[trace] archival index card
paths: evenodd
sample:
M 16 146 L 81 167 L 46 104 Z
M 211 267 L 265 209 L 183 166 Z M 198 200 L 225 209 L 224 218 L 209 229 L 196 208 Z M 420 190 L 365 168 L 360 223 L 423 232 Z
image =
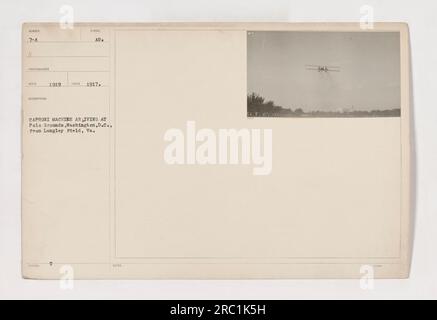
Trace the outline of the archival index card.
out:
M 378 278 L 403 278 L 408 276 L 410 259 L 409 168 L 409 79 L 408 30 L 405 24 L 388 23 L 376 24 L 374 30 L 361 30 L 357 24 L 229 23 L 102 24 L 82 23 L 66 28 L 51 23 L 25 23 L 23 27 L 22 99 L 23 107 L 22 213 L 23 277 L 54 280 L 71 271 L 79 279 L 192 278 L 206 279 L 259 278 L 361 278 L 369 273 Z

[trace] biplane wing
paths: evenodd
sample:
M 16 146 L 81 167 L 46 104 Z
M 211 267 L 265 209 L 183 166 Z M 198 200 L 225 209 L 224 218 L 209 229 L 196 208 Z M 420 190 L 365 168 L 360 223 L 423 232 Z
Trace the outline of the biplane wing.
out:
M 320 72 L 340 72 L 340 67 L 336 66 L 315 65 L 314 65 L 305 65 L 307 71 L 308 70 L 312 70 Z

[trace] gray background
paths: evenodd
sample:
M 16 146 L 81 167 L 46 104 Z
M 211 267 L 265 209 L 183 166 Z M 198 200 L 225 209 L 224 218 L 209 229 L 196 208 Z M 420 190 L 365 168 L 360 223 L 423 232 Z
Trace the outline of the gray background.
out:
M 400 108 L 400 33 L 388 33 L 384 32 L 372 33 L 340 32 L 258 32 L 248 32 L 247 48 L 248 94 L 254 92 L 285 108 L 302 108 L 305 112 L 314 110 L 327 111 L 335 111 L 348 109 L 369 111 Z M 339 71 L 320 72 L 313 70 L 307 70 L 306 65 L 339 66 Z
M 351 299 L 406 298 L 437 298 L 437 213 L 437 128 L 436 123 L 437 117 L 435 79 L 437 72 L 437 21 L 435 17 L 437 2 L 433 0 L 423 0 L 416 2 L 405 0 L 366 1 L 354 0 L 281 0 L 277 1 L 245 0 L 214 0 L 210 1 L 196 0 L 177 1 L 163 0 L 148 1 L 144 0 L 106 1 L 81 0 L 68 2 L 55 0 L 17 0 L 0 2 L 0 36 L 2 40 L 0 52 L 0 282 L 0 298 L 76 298 L 184 299 L 264 299 L 347 298 Z M 362 290 L 358 280 L 291 281 L 112 281 L 76 281 L 74 290 L 60 290 L 58 281 L 26 281 L 21 279 L 20 270 L 20 114 L 21 102 L 20 93 L 21 65 L 20 48 L 21 23 L 25 21 L 58 21 L 60 7 L 65 4 L 74 6 L 76 21 L 178 21 L 182 20 L 201 21 L 309 21 L 359 21 L 361 5 L 374 5 L 375 20 L 384 21 L 407 21 L 410 26 L 413 67 L 415 144 L 416 156 L 413 162 L 416 174 L 412 184 L 417 184 L 417 194 L 415 204 L 415 241 L 411 278 L 407 280 L 376 280 L 374 290 Z

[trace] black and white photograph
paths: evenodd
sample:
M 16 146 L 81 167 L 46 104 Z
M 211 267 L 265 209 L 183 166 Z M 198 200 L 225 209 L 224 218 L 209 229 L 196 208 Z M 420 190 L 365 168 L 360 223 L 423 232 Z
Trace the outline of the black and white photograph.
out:
M 247 36 L 247 117 L 400 117 L 400 40 L 399 33 L 393 32 L 310 32 L 288 31 L 248 31 Z
M 139 300 L 146 304 L 141 313 L 148 319 L 280 319 L 308 309 L 303 301 L 366 300 L 437 300 L 437 118 L 436 95 L 437 51 L 437 1 L 285 0 L 262 1 L 246 0 L 132 0 L 118 1 L 90 0 L 0 0 L 0 35 L 3 41 L 0 56 L 0 300 Z M 326 317 L 328 310 L 315 310 Z

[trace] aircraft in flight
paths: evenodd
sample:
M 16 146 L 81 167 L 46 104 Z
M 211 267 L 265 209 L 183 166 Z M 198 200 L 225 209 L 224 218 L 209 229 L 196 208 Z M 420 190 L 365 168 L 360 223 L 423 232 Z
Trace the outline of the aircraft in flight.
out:
M 306 65 L 306 70 L 312 70 L 320 72 L 340 72 L 340 67 L 336 66 L 317 65 Z

